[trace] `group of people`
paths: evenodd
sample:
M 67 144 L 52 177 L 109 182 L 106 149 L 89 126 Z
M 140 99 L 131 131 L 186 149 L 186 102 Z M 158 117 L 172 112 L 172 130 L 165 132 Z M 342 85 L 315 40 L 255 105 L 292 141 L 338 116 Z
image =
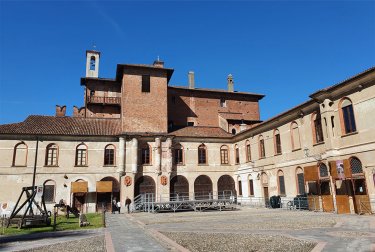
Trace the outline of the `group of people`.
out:
M 121 202 L 116 200 L 116 199 L 115 197 L 112 201 L 112 214 L 114 214 L 117 210 L 120 215 L 121 206 Z M 127 208 L 127 212 L 130 213 L 130 205 L 132 201 L 127 197 L 125 201 L 125 207 Z

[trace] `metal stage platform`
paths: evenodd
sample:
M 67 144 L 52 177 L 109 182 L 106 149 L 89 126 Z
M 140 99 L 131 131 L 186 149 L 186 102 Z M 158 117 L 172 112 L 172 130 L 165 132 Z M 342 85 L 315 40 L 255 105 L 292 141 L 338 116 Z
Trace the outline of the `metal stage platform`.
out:
M 228 210 L 237 210 L 236 198 L 233 194 L 205 195 L 194 195 L 193 197 L 185 196 L 176 196 L 165 198 L 161 196 L 157 197 L 151 193 L 145 193 L 137 196 L 134 200 L 134 209 L 135 211 L 156 213 L 161 212 L 191 211 L 198 211 L 215 210 L 219 211 Z

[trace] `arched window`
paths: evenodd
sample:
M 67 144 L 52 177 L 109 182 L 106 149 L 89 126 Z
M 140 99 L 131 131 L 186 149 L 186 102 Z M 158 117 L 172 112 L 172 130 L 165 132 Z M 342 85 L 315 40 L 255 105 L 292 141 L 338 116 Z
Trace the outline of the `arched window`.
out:
M 238 164 L 240 163 L 239 149 L 238 145 L 235 145 L 235 163 Z
M 329 176 L 328 172 L 328 168 L 327 167 L 324 163 L 320 163 L 319 166 L 319 176 L 322 178 L 327 177 Z
M 48 145 L 47 145 L 46 149 L 45 166 L 58 166 L 58 147 L 56 144 L 52 143 Z
M 314 144 L 316 143 L 320 143 L 324 141 L 322 126 L 320 113 L 316 112 L 315 111 L 312 115 L 312 122 L 313 140 Z
M 201 144 L 198 148 L 198 164 L 207 164 L 207 150 L 205 145 L 203 144 Z
M 249 162 L 251 161 L 251 149 L 250 142 L 248 139 L 246 142 L 246 161 Z
M 16 144 L 14 148 L 13 161 L 12 166 L 27 166 L 27 155 L 28 149 L 27 145 L 23 142 L 19 142 L 21 143 Z
M 174 163 L 177 164 L 182 164 L 184 163 L 183 146 L 181 144 L 177 144 L 176 146 L 175 144 L 174 151 Z
M 351 157 L 350 160 L 350 165 L 352 174 L 363 174 L 363 170 L 361 161 L 357 158 L 355 157 Z
M 259 138 L 259 157 L 261 158 L 265 158 L 265 146 L 264 139 L 262 135 L 260 135 Z
M 280 134 L 278 129 L 277 128 L 274 132 L 274 140 L 275 154 L 277 155 L 282 153 L 281 145 L 281 141 Z
M 236 129 L 234 128 L 232 128 L 232 134 L 235 135 L 236 133 Z
M 248 178 L 249 184 L 249 196 L 254 196 L 254 184 L 253 179 L 250 174 Z
M 343 99 L 342 99 L 339 106 L 340 116 L 343 134 L 347 134 L 351 133 L 356 132 L 356 125 L 353 107 L 353 105 L 350 99 L 346 98 L 345 98 Z
M 297 167 L 296 171 L 297 187 L 297 193 L 300 195 L 305 194 L 305 190 L 304 175 L 303 169 L 301 167 Z
M 151 148 L 148 144 L 142 148 L 141 151 L 141 160 L 142 164 L 151 164 Z
M 48 180 L 44 182 L 43 187 L 43 193 L 44 201 L 47 203 L 51 203 L 55 202 L 55 193 L 56 185 L 55 181 L 51 180 Z
M 222 146 L 221 146 L 220 150 L 221 164 L 229 164 L 228 151 L 228 146 L 224 145 Z
M 296 122 L 292 122 L 291 127 L 291 132 L 292 148 L 294 150 L 296 150 L 301 148 L 300 141 L 300 137 L 299 133 L 298 124 Z
M 237 179 L 238 181 L 238 195 L 240 196 L 244 195 L 242 193 L 242 181 L 240 176 L 239 175 Z
M 110 144 L 106 146 L 104 152 L 104 165 L 112 166 L 115 165 L 115 146 L 111 144 Z
M 87 147 L 84 143 L 80 144 L 76 147 L 76 154 L 75 165 L 78 166 L 86 166 L 87 164 Z
M 286 195 L 285 186 L 284 174 L 283 171 L 279 170 L 278 173 L 278 183 L 279 195 L 284 196 Z
M 90 70 L 95 70 L 96 65 L 96 61 L 95 56 L 91 56 L 90 61 Z

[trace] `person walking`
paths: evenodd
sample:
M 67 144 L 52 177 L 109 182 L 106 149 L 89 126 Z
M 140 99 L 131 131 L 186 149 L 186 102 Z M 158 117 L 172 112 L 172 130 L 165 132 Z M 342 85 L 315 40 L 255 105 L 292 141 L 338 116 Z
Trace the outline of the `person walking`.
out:
M 121 203 L 119 200 L 116 205 L 118 210 L 119 215 L 120 214 L 121 204 Z
M 130 212 L 130 205 L 132 201 L 127 197 L 125 203 L 126 208 L 127 206 L 127 211 L 129 215 Z
M 117 206 L 116 202 L 116 198 L 115 197 L 112 201 L 112 214 L 114 214 L 116 210 Z

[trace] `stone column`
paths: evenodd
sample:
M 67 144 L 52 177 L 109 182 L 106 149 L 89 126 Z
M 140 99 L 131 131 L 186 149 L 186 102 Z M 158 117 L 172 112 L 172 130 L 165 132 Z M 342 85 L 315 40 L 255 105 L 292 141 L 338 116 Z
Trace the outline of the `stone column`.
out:
M 138 169 L 138 140 L 135 138 L 133 138 L 132 141 L 132 147 L 131 145 L 132 151 L 132 161 L 131 165 L 132 173 L 136 174 Z
M 160 137 L 156 137 L 158 138 L 155 138 L 155 173 L 160 174 L 161 172 L 161 141 Z
M 119 163 L 117 172 L 122 173 L 121 175 L 125 173 L 125 141 L 124 137 L 120 137 L 119 140 Z
M 172 173 L 172 140 L 171 138 L 167 138 L 166 143 L 167 150 L 166 159 L 166 169 L 169 175 L 170 174 Z

